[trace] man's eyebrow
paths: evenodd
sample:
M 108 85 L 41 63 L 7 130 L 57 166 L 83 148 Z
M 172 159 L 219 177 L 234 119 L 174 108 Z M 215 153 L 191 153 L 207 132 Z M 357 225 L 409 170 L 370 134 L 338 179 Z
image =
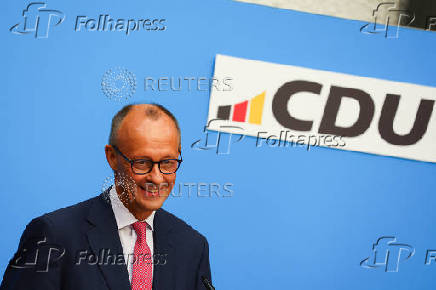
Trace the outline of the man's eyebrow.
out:
M 151 158 L 147 156 L 134 156 L 133 159 L 144 159 L 151 160 Z
M 151 160 L 153 159 L 148 156 L 134 156 L 133 160 L 137 160 L 139 159 L 143 160 L 143 159 L 147 160 Z M 174 157 L 170 155 L 165 155 L 165 156 L 161 158 L 161 160 L 170 159 L 177 159 L 177 157 L 178 156 Z
M 177 159 L 178 156 L 174 157 L 170 155 L 167 155 L 162 158 L 163 159 Z

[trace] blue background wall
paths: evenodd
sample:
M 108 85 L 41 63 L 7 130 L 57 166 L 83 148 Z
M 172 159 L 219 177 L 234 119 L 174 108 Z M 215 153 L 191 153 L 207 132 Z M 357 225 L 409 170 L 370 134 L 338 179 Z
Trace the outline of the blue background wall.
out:
M 111 118 L 124 103 L 108 99 L 101 91 L 100 83 L 104 72 L 119 65 L 136 74 L 139 86 L 131 102 L 153 101 L 164 104 L 178 116 L 183 134 L 182 146 L 184 162 L 178 177 L 179 182 L 202 182 L 233 183 L 233 196 L 208 198 L 193 196 L 168 199 L 165 207 L 195 227 L 208 238 L 214 285 L 221 289 L 434 289 L 436 264 L 424 265 L 426 249 L 436 249 L 435 210 L 436 165 L 427 163 L 323 148 L 256 148 L 254 137 L 235 144 L 228 155 L 217 155 L 212 151 L 197 151 L 190 148 L 193 142 L 204 137 L 203 130 L 207 117 L 209 93 L 204 91 L 158 92 L 144 91 L 143 78 L 147 76 L 212 77 L 214 57 L 217 53 L 240 57 L 432 86 L 436 86 L 434 71 L 436 39 L 434 33 L 402 28 L 398 39 L 387 39 L 380 35 L 361 34 L 358 29 L 365 23 L 222 0 L 210 1 L 75 1 L 70 3 L 51 0 L 47 8 L 61 10 L 66 16 L 64 23 L 51 29 L 48 39 L 36 39 L 29 35 L 16 35 L 9 32 L 8 28 L 22 20 L 21 14 L 28 2 L 21 1 L 4 1 L 0 19 L 1 46 L 0 143 L 0 226 L 2 230 L 0 269 L 2 273 L 16 249 L 20 235 L 31 219 L 44 213 L 82 201 L 98 194 L 106 178 L 112 174 L 103 156 Z M 97 18 L 101 14 L 109 14 L 114 18 L 166 18 L 167 31 L 157 32 L 136 31 L 128 36 L 120 32 L 73 32 L 75 17 L 81 15 Z M 382 269 L 364 269 L 358 263 L 371 254 L 371 246 L 382 235 L 392 235 L 416 248 L 415 256 L 400 264 L 399 273 L 387 273 Z

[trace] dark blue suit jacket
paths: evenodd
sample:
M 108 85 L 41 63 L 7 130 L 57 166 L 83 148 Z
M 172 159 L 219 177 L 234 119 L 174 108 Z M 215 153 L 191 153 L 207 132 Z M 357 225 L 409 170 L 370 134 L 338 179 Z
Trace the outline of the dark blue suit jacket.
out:
M 22 235 L 17 252 L 11 260 L 4 275 L 0 289 L 29 290 L 34 289 L 49 290 L 60 289 L 83 290 L 87 289 L 94 290 L 127 290 L 131 289 L 115 218 L 107 191 L 98 196 L 72 206 L 55 211 L 34 219 L 28 224 Z M 211 280 L 208 243 L 206 238 L 192 228 L 183 221 L 163 209 L 158 209 L 154 218 L 154 260 L 153 289 L 160 290 L 193 290 L 206 289 L 202 283 L 201 275 Z

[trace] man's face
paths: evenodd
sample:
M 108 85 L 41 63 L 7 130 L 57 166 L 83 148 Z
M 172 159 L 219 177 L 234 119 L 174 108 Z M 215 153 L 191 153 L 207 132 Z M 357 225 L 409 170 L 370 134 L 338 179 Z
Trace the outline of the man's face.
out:
M 166 159 L 178 159 L 179 153 L 179 137 L 178 132 L 173 122 L 169 117 L 162 113 L 156 121 L 145 117 L 143 108 L 133 107 L 122 122 L 118 131 L 117 146 L 122 153 L 131 160 L 138 159 L 148 159 L 156 162 Z M 133 172 L 130 164 L 110 146 L 106 146 L 106 154 L 108 161 L 115 173 L 115 183 L 118 194 L 124 205 L 139 219 L 148 216 L 151 212 L 160 208 L 170 193 L 175 183 L 176 174 L 164 174 L 159 171 L 158 164 L 154 164 L 151 172 L 142 175 L 138 175 Z

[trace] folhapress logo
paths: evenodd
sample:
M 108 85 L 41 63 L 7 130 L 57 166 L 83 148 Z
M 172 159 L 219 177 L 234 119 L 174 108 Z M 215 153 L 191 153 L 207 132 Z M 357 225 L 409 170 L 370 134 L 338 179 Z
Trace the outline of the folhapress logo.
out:
M 249 101 L 250 103 L 250 108 L 248 116 L 248 123 L 260 125 L 262 122 L 262 116 L 264 104 L 265 96 L 266 92 L 264 92 L 252 98 L 250 101 L 248 100 L 238 103 L 234 105 L 229 105 L 219 106 L 217 112 L 217 119 L 224 120 L 230 120 L 230 116 L 232 116 L 232 121 L 237 122 L 247 122 L 246 119 L 248 110 Z
M 11 262 L 11 267 L 17 269 L 32 269 L 36 272 L 43 272 L 47 273 L 50 269 L 56 267 L 57 262 L 62 259 L 65 254 L 65 249 L 61 246 L 56 244 L 48 243 L 46 237 L 41 237 L 39 238 L 32 238 L 25 240 L 23 245 L 17 252 L 13 258 Z
M 142 19 L 144 18 L 136 19 L 113 18 L 108 14 L 105 15 L 101 14 L 97 17 L 77 16 L 74 29 L 75 32 L 84 31 L 113 32 L 123 32 L 127 35 L 129 35 L 133 32 L 138 31 L 161 31 L 166 30 L 167 27 L 165 23 L 166 19 L 154 18 Z
M 19 35 L 26 34 L 33 34 L 35 38 L 47 38 L 49 33 L 50 28 L 58 25 L 62 23 L 65 18 L 65 16 L 61 11 L 49 9 L 46 10 L 47 4 L 42 2 L 31 2 L 23 12 L 23 17 L 22 21 L 12 26 L 10 29 L 11 32 Z
M 112 17 L 109 13 L 91 17 L 84 15 L 69 17 L 76 20 L 70 24 L 74 32 L 122 32 L 129 36 L 132 32 L 144 31 L 149 31 L 151 34 L 154 31 L 165 31 L 167 27 L 165 18 L 147 17 L 136 17 L 122 18 Z M 43 2 L 31 2 L 23 11 L 23 17 L 22 21 L 14 25 L 9 29 L 12 33 L 21 35 L 24 34 L 34 34 L 34 38 L 47 38 L 51 29 L 64 21 L 65 17 L 64 13 L 60 11 L 51 9 L 47 9 L 47 4 Z
M 385 270 L 385 272 L 398 272 L 399 268 L 399 262 L 407 260 L 413 256 L 416 250 L 411 246 L 406 244 L 396 243 L 396 238 L 392 236 L 386 236 L 379 238 L 372 248 L 373 252 L 369 257 L 360 262 L 360 266 L 367 268 L 376 268 L 383 267 Z
M 361 27 L 360 32 L 367 34 L 383 34 L 387 38 L 399 38 L 399 29 L 401 25 L 405 26 L 409 26 L 415 19 L 415 14 L 411 11 L 406 10 L 397 8 L 395 2 L 381 2 L 373 12 L 374 23 L 369 23 Z M 395 18 L 398 18 L 396 23 L 393 22 Z

